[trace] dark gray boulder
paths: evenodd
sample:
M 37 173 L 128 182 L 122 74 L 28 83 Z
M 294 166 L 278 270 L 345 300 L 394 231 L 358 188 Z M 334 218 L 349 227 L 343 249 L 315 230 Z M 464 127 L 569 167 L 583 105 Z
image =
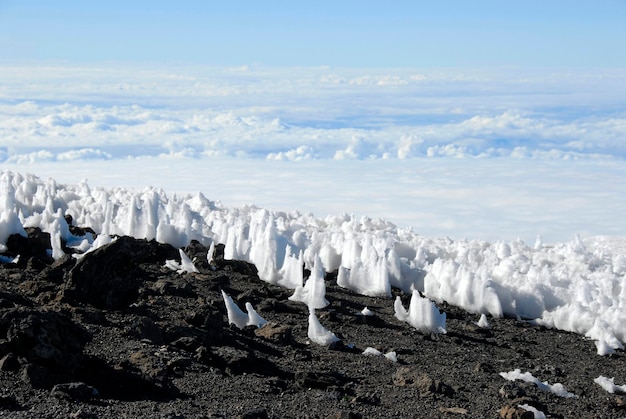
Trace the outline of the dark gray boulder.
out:
M 65 300 L 74 304 L 87 304 L 104 309 L 123 309 L 134 303 L 137 299 L 142 282 L 145 278 L 145 273 L 141 268 L 141 264 L 164 264 L 165 260 L 179 258 L 179 253 L 175 248 L 169 245 L 125 236 L 119 238 L 115 241 L 83 256 L 75 266 L 69 271 L 62 293 Z
M 18 307 L 20 308 L 4 310 L 0 315 L 0 334 L 4 339 L 0 340 L 3 352 L 12 353 L 25 358 L 28 362 L 38 364 L 56 370 L 64 372 L 72 372 L 81 360 L 83 348 L 90 338 L 90 334 L 83 328 L 64 315 L 57 312 Z

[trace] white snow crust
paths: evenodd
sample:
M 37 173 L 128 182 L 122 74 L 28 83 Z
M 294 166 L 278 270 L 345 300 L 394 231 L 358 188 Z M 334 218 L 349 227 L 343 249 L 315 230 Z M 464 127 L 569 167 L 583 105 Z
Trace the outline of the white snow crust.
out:
M 368 347 L 363 351 L 363 355 L 370 356 L 381 356 L 384 354 L 377 349 L 372 347 Z
M 478 327 L 485 329 L 490 329 L 491 327 L 488 321 L 487 317 L 483 312 L 480 317 L 478 322 L 476 323 Z
M 360 314 L 364 316 L 373 316 L 374 314 L 368 307 L 364 307 L 363 310 L 361 310 Z

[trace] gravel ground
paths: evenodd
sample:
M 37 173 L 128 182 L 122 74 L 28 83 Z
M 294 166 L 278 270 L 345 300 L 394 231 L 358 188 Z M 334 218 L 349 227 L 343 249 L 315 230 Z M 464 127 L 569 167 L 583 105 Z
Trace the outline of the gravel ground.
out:
M 29 230 L 30 253 L 16 264 L 0 264 L 0 416 L 20 418 L 204 418 L 412 418 L 513 418 L 534 417 L 528 405 L 553 418 L 626 418 L 626 396 L 608 393 L 592 381 L 599 376 L 614 377 L 617 384 L 626 383 L 626 360 L 623 352 L 598 357 L 594 343 L 578 335 L 535 326 L 525 320 L 489 317 L 490 329 L 477 327 L 478 316 L 444 304 L 438 307 L 447 314 L 447 334 L 424 334 L 394 318 L 393 299 L 361 296 L 336 286 L 332 273 L 325 278 L 329 306 L 316 312 L 320 322 L 342 340 L 326 348 L 308 340 L 308 310 L 303 304 L 287 300 L 292 291 L 260 281 L 252 264 L 220 259 L 211 267 L 206 261 L 207 248 L 193 242 L 185 251 L 197 259 L 198 273 L 178 273 L 164 266 L 165 260 L 178 258 L 177 248 L 125 237 L 85 256 L 78 262 L 70 256 L 55 262 L 40 251 L 38 232 Z M 264 326 L 239 329 L 228 323 L 221 290 L 232 296 L 242 309 L 247 301 L 269 322 Z M 499 373 L 517 370 L 530 373 L 542 382 L 561 384 L 576 397 L 560 397 L 532 383 L 505 380 Z M 397 354 L 397 363 L 383 356 L 362 354 L 367 347 Z M 394 297 L 400 295 L 406 308 L 411 297 L 394 290 Z M 372 317 L 360 314 L 364 306 L 373 312 Z

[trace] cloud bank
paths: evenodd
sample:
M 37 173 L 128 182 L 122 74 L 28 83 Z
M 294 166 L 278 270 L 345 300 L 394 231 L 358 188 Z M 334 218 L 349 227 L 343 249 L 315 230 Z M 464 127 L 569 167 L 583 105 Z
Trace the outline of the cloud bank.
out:
M 362 70 L 296 69 L 289 71 L 274 69 L 173 69 L 169 72 L 92 69 L 45 68 L 37 72 L 29 68 L 2 67 L 0 71 L 4 81 L 0 87 L 0 133 L 7 148 L 0 157 L 12 162 L 32 162 L 57 159 L 70 148 L 86 158 L 94 158 L 93 150 L 103 158 L 121 158 L 181 154 L 179 150 L 190 150 L 197 156 L 231 156 L 282 160 L 331 159 L 483 158 L 498 157 L 545 159 L 623 159 L 626 155 L 626 114 L 623 110 L 623 99 L 626 95 L 626 76 L 606 70 L 600 74 L 581 72 L 577 74 L 521 71 L 445 72 L 424 72 L 393 70 L 366 73 Z

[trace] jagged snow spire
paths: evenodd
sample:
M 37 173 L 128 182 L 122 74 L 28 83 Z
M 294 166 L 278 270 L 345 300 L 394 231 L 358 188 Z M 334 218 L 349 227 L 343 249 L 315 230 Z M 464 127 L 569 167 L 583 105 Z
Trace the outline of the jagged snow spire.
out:
M 233 300 L 233 299 L 222 290 L 221 292 L 226 306 L 229 324 L 235 324 L 240 330 L 248 326 L 253 326 L 260 327 L 268 322 L 260 316 L 252 307 L 251 303 L 247 302 L 246 305 L 247 313 L 241 310 L 237 304 Z
M 212 265 L 214 262 L 215 245 L 215 241 L 211 241 L 211 242 L 207 255 L 207 261 L 209 265 Z
M 319 345 L 323 346 L 327 346 L 331 344 L 340 340 L 334 333 L 328 330 L 322 326 L 313 309 L 311 309 L 308 320 L 308 336 L 310 340 Z
M 228 295 L 222 290 L 222 294 L 225 304 L 227 311 L 228 320 L 229 324 L 233 324 L 241 329 L 247 326 L 248 318 L 248 314 L 242 311 L 235 303 L 232 298 Z
M 326 307 L 329 303 L 325 297 L 326 291 L 325 283 L 324 281 L 325 273 L 320 257 L 316 255 L 314 264 L 311 273 L 304 286 L 297 287 L 294 292 L 294 293 L 289 299 L 293 301 L 303 302 L 312 310 Z
M 166 260 L 165 266 L 173 270 L 176 270 L 179 274 L 186 273 L 195 273 L 199 272 L 193 262 L 186 254 L 182 249 L 179 249 L 180 258 L 182 259 L 180 263 L 174 260 Z
M 446 312 L 440 313 L 436 306 L 433 302 L 426 298 L 421 297 L 418 291 L 414 289 L 410 302 L 408 312 L 404 307 L 399 296 L 395 299 L 394 308 L 396 318 L 407 323 L 424 333 L 446 333 Z
M 258 314 L 255 310 L 250 302 L 246 302 L 245 305 L 248 315 L 247 313 L 248 318 L 247 323 L 248 326 L 252 325 L 257 327 L 258 328 L 259 328 L 268 322 Z

